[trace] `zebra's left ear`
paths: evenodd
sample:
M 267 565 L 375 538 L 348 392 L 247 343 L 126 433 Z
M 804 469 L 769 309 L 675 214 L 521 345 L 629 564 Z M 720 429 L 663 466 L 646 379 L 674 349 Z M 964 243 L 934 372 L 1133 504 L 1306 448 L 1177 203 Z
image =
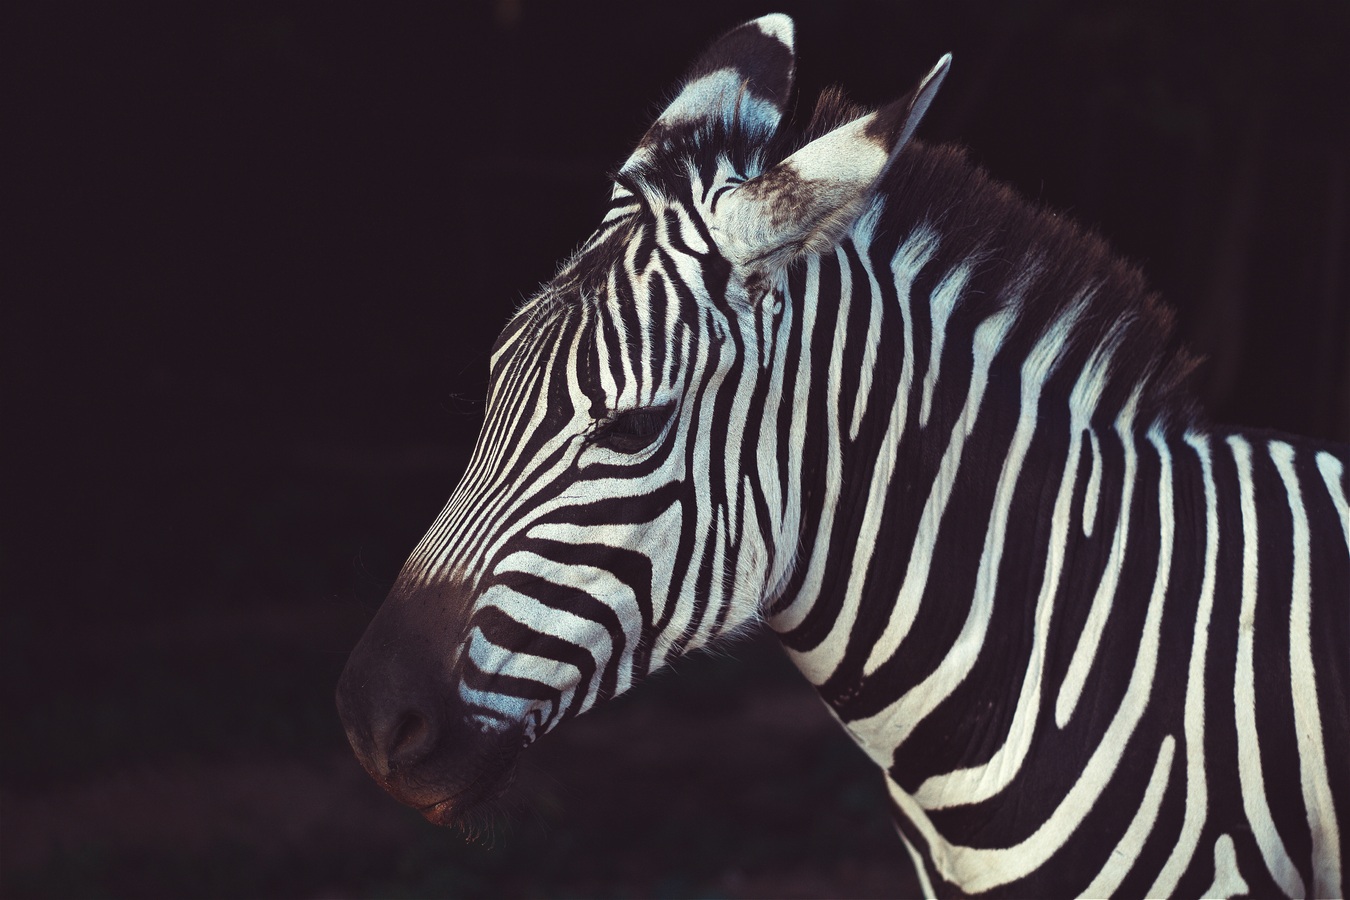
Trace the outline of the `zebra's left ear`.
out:
M 670 135 L 708 122 L 721 121 L 736 125 L 746 133 L 767 141 L 776 132 L 792 89 L 795 73 L 794 28 L 792 19 L 785 14 L 769 14 L 741 25 L 720 37 L 687 71 L 678 94 L 655 121 L 620 171 L 636 168 Z
M 944 55 L 911 93 L 873 113 L 839 127 L 806 145 L 772 168 L 715 200 L 708 224 L 718 247 L 733 265 L 745 271 L 768 272 L 787 265 L 793 258 L 809 252 L 822 252 L 840 241 L 860 216 L 878 181 L 911 137 L 948 71 L 951 55 Z

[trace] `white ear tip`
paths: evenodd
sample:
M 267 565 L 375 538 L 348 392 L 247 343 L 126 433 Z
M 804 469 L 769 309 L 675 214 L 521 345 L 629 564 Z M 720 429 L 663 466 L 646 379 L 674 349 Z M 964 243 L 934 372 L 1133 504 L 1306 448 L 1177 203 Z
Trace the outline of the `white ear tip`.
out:
M 924 79 L 920 89 L 921 91 L 931 85 L 934 90 L 939 86 L 946 75 L 950 67 L 953 58 L 951 53 L 947 53 L 942 56 Z
M 780 13 L 772 13 L 753 20 L 754 24 L 766 35 L 777 40 L 789 48 L 794 47 L 794 23 L 790 16 Z

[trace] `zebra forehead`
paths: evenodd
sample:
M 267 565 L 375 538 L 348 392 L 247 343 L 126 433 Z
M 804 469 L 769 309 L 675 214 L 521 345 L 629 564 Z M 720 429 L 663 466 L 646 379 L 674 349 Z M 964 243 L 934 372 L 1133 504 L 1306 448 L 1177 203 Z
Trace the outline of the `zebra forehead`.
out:
M 543 366 L 568 369 L 582 386 L 591 385 L 602 365 L 601 357 L 612 357 L 616 349 L 629 346 L 628 339 L 636 329 L 641 330 L 631 293 L 608 290 L 596 292 L 575 290 L 564 292 L 545 290 L 522 307 L 498 338 L 492 353 L 491 364 L 495 374 L 504 377 L 510 372 L 522 373 Z
M 639 214 L 635 214 L 606 234 L 594 236 L 560 265 L 558 271 L 542 293 L 556 303 L 575 304 L 591 299 L 605 292 L 611 279 L 622 265 L 623 257 L 634 240 L 640 239 L 644 229 Z

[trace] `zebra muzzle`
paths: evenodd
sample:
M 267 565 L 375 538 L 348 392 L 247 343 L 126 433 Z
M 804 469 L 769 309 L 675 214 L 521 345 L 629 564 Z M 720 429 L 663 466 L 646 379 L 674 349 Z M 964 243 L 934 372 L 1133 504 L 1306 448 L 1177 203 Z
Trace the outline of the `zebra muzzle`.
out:
M 524 743 L 518 728 L 487 733 L 462 714 L 454 702 L 417 706 L 409 704 L 406 697 L 386 706 L 360 701 L 370 697 L 369 692 L 345 692 L 339 688 L 339 705 L 350 743 L 359 761 L 371 777 L 397 800 L 416 809 L 433 824 L 452 825 L 500 796 L 511 782 L 515 760 Z
M 459 698 L 457 670 L 445 660 L 451 655 L 428 636 L 448 634 L 444 622 L 430 621 L 428 615 L 411 615 L 406 604 L 386 604 L 350 656 L 338 685 L 335 701 L 349 741 L 360 764 L 376 782 L 399 801 L 419 810 L 431 823 L 454 824 L 466 814 L 496 799 L 509 784 L 515 760 L 525 743 L 523 722 L 489 729 L 471 715 Z

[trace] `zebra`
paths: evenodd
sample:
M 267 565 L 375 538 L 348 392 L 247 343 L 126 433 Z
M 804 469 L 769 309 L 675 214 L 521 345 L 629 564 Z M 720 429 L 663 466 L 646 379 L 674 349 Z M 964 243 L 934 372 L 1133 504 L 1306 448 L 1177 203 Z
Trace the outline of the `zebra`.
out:
M 701 55 L 615 178 L 601 225 L 511 319 L 493 347 L 485 422 L 462 482 L 409 558 L 338 683 L 338 709 L 358 760 L 385 789 L 438 825 L 463 821 L 500 795 L 523 748 L 682 655 L 766 623 L 842 725 L 883 772 L 902 843 L 926 894 L 1341 895 L 1350 795 L 1350 525 L 1347 446 L 1206 422 L 1186 385 L 1196 363 L 1140 273 L 1081 227 L 1022 199 L 953 149 L 912 139 L 951 64 L 947 55 L 902 99 L 869 113 L 828 89 L 800 131 L 783 122 L 795 75 L 792 19 L 775 13 L 733 28 Z

